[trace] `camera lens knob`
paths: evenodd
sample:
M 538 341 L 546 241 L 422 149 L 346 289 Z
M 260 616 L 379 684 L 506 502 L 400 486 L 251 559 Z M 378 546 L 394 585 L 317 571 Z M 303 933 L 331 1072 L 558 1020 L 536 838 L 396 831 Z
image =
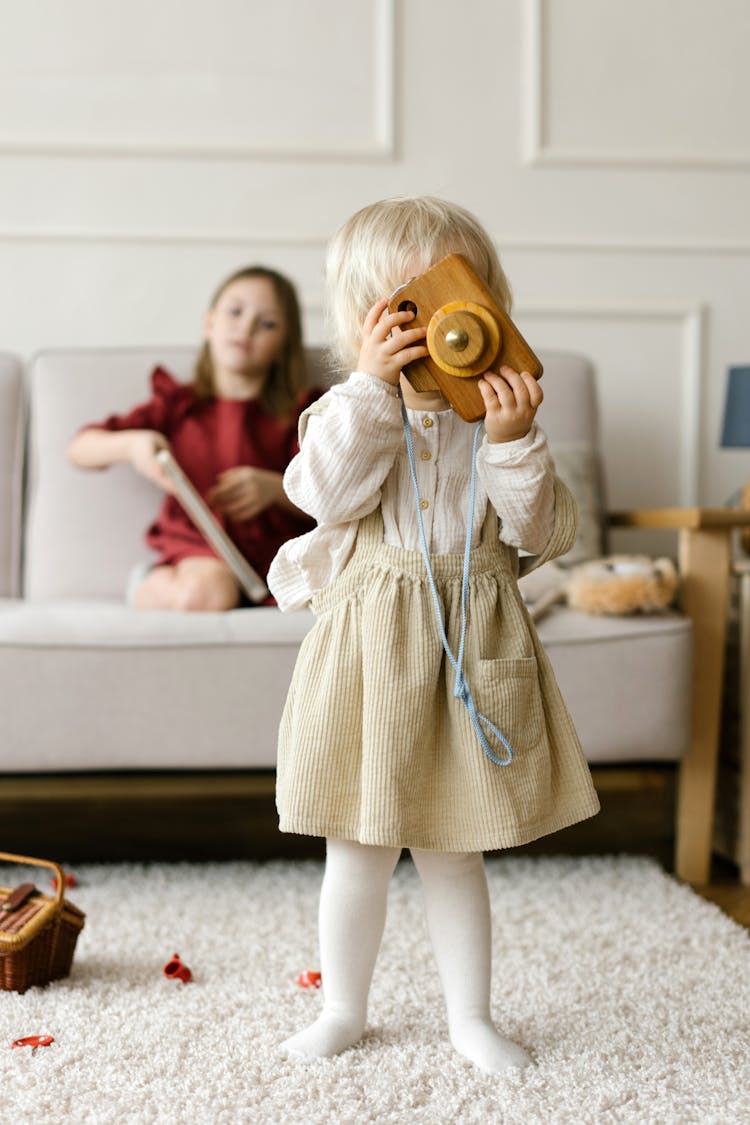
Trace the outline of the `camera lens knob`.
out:
M 454 351 L 459 352 L 465 350 L 469 342 L 469 337 L 467 332 L 462 328 L 453 328 L 445 335 L 445 342 L 448 347 Z
M 434 312 L 427 327 L 426 342 L 431 359 L 446 373 L 462 377 L 471 377 L 487 370 L 498 353 L 501 336 L 499 324 L 488 309 L 471 301 L 455 301 L 442 306 Z

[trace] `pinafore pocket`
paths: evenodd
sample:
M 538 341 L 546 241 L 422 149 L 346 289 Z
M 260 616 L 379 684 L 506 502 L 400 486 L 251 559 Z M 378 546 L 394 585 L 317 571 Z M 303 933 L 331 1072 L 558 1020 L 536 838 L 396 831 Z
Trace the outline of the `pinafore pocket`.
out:
M 534 750 L 545 738 L 544 709 L 540 684 L 538 664 L 535 656 L 514 659 L 479 659 L 477 681 L 472 685 L 476 709 L 501 730 L 510 743 L 515 754 Z

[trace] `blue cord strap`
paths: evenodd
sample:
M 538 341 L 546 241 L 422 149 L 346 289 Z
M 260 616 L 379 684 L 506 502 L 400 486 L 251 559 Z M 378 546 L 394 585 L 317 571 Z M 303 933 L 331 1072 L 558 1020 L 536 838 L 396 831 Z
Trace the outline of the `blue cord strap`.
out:
M 416 505 L 417 519 L 422 549 L 435 608 L 443 648 L 455 672 L 454 697 L 461 700 L 468 712 L 471 722 L 483 751 L 494 764 L 505 767 L 512 762 L 514 754 L 511 745 L 501 731 L 485 716 L 478 712 L 467 680 L 463 672 L 463 663 L 467 620 L 470 568 L 470 558 L 476 490 L 476 457 L 482 422 L 477 424 L 473 437 L 468 522 L 464 553 L 461 605 L 461 628 L 458 655 L 454 656 L 447 639 L 439 598 L 431 566 L 421 510 L 411 427 L 402 398 L 401 409 Z M 503 759 L 494 752 L 488 740 L 487 733 L 494 735 L 507 753 Z

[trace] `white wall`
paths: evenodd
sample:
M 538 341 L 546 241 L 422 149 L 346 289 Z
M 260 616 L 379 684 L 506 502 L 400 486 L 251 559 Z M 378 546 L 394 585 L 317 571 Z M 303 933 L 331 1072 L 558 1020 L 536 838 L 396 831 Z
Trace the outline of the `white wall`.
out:
M 40 348 L 67 345 L 189 343 L 196 339 L 203 305 L 218 279 L 241 264 L 262 260 L 289 273 L 300 285 L 309 342 L 322 342 L 321 271 L 326 239 L 354 208 L 385 195 L 431 191 L 473 208 L 496 239 L 515 290 L 517 319 L 533 344 L 582 350 L 598 363 L 613 504 L 721 503 L 750 473 L 750 453 L 718 450 L 726 366 L 750 360 L 750 122 L 745 62 L 750 33 L 750 5 L 744 0 L 351 0 L 128 0 L 0 0 L 0 348 L 28 355 Z

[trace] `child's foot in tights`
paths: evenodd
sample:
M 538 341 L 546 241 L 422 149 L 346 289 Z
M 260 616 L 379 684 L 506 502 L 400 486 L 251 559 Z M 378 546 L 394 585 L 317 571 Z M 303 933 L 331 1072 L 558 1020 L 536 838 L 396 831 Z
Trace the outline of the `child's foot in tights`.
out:
M 309 1059 L 331 1057 L 356 1044 L 362 1037 L 365 1027 L 365 1021 L 352 1013 L 324 1011 L 312 1025 L 281 1043 L 282 1050 L 289 1055 L 301 1059 Z
M 354 1045 L 363 1035 L 366 1023 L 368 992 L 385 922 L 388 885 L 402 849 L 364 846 L 355 842 L 328 839 L 326 866 L 320 900 L 319 921 L 322 980 L 324 1006 L 322 1014 L 312 1025 L 283 1042 L 282 1048 L 288 1055 L 308 1059 L 332 1056 Z
M 401 849 L 363 846 L 352 842 L 328 840 L 325 876 L 320 901 L 320 932 L 321 964 L 325 1004 L 321 1015 L 311 1026 L 283 1042 L 282 1049 L 294 1058 L 309 1059 L 333 1056 L 359 1042 L 365 1030 L 370 982 L 385 923 L 387 887 Z M 428 925 L 446 998 L 451 1042 L 458 1052 L 481 1069 L 494 1073 L 529 1065 L 531 1059 L 520 1047 L 500 1035 L 490 1019 L 490 912 L 482 855 L 441 854 L 411 849 L 423 885 Z
M 502 1037 L 488 1018 L 467 1016 L 458 1021 L 451 1021 L 450 1035 L 452 1044 L 457 1052 L 483 1070 L 492 1073 L 498 1073 L 511 1068 L 521 1068 L 531 1065 L 532 1061 L 525 1051 L 513 1042 Z
M 501 1037 L 489 1019 L 480 1017 L 467 1017 L 452 1024 L 450 1034 L 452 1044 L 457 1052 L 484 1071 L 499 1073 L 510 1068 L 522 1068 L 531 1064 L 531 1059 L 518 1045 Z M 365 1028 L 364 1020 L 351 1013 L 324 1012 L 314 1024 L 282 1043 L 282 1048 L 287 1054 L 302 1059 L 331 1057 L 356 1044 L 363 1035 Z
M 445 996 L 451 1042 L 458 1052 L 483 1070 L 496 1073 L 529 1065 L 532 1061 L 522 1049 L 499 1034 L 490 1017 L 491 949 L 491 923 L 489 898 L 482 854 L 441 853 L 412 849 L 412 856 L 422 882 L 428 927 Z

